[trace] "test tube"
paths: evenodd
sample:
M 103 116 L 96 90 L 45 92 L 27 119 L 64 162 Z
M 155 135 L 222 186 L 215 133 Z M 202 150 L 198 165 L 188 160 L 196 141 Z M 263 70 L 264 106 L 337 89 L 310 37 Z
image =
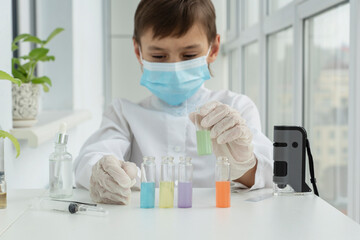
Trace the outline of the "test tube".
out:
M 230 207 L 230 198 L 231 194 L 230 187 L 230 164 L 227 157 L 219 156 L 217 160 L 215 171 L 216 187 L 216 207 L 221 208 L 226 208 Z
M 144 156 L 143 158 L 143 162 L 141 165 L 141 184 L 140 203 L 140 207 L 143 208 L 154 208 L 155 202 L 155 190 L 156 172 L 155 157 L 149 156 Z
M 163 157 L 162 158 L 161 169 L 160 188 L 159 207 L 162 208 L 171 208 L 173 207 L 174 197 L 174 177 L 175 166 L 173 162 L 174 158 L 174 157 L 169 156 L 165 156 Z
M 200 111 L 201 110 L 197 109 L 195 117 L 196 134 L 197 140 L 197 149 L 198 155 L 202 156 L 203 155 L 208 155 L 212 154 L 212 145 L 210 135 L 210 131 L 206 129 L 203 128 L 200 123 L 201 121 L 199 113 Z
M 192 182 L 193 170 L 193 166 L 191 162 L 191 158 L 189 157 L 183 158 L 185 157 L 180 157 L 179 159 L 178 172 L 178 207 L 181 208 L 191 208 L 192 206 Z

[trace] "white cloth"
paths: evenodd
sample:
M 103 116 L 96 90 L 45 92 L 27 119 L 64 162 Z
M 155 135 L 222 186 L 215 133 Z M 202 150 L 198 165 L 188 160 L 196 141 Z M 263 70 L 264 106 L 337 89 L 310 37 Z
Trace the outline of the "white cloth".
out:
M 93 165 L 105 155 L 113 155 L 121 160 L 134 162 L 140 168 L 143 156 L 154 156 L 157 169 L 157 187 L 159 183 L 161 156 L 170 155 L 175 157 L 175 163 L 178 163 L 178 156 L 191 156 L 194 169 L 193 174 L 193 187 L 215 187 L 215 168 L 216 158 L 214 154 L 206 156 L 198 156 L 196 141 L 196 128 L 187 115 L 208 102 L 217 100 L 237 110 L 246 121 L 253 134 L 254 153 L 258 161 L 254 184 L 251 189 L 263 188 L 272 186 L 272 144 L 268 138 L 262 134 L 259 114 L 255 105 L 247 96 L 237 94 L 227 90 L 219 91 L 211 91 L 202 86 L 197 93 L 181 105 L 176 107 L 168 105 L 153 95 L 147 98 L 138 104 L 133 103 L 123 99 L 117 99 L 104 114 L 101 126 L 86 142 L 82 148 L 74 166 L 76 185 L 89 189 L 89 183 Z M 136 187 L 140 186 L 140 169 L 138 173 Z

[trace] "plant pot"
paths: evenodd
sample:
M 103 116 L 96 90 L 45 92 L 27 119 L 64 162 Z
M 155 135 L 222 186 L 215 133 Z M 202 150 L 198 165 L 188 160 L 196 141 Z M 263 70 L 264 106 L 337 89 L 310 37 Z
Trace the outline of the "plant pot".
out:
M 38 114 L 38 110 L 40 91 L 40 87 L 38 84 L 24 83 L 19 86 L 15 84 L 12 84 L 12 90 L 13 112 L 13 127 L 30 127 L 37 122 L 36 118 Z

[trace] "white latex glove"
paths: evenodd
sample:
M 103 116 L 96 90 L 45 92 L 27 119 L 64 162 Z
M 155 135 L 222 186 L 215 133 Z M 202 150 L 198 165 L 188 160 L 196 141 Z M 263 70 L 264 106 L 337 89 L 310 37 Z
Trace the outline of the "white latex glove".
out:
M 131 194 L 131 188 L 136 182 L 135 178 L 137 173 L 137 168 L 135 164 L 131 162 L 126 162 L 118 160 L 115 156 L 109 155 L 102 158 L 93 166 L 92 171 L 92 175 L 90 179 L 90 196 L 94 202 L 112 204 L 118 204 L 125 205 L 129 203 Z
M 253 152 L 252 134 L 249 128 L 247 127 L 246 122 L 240 115 L 238 111 L 225 104 L 215 101 L 203 105 L 199 110 L 199 113 L 193 112 L 188 115 L 194 124 L 196 118 L 198 122 L 203 128 L 210 130 L 210 136 L 212 139 L 213 152 L 217 157 L 222 156 L 228 157 L 231 169 L 231 179 L 234 180 L 239 178 L 256 165 L 256 158 Z M 194 117 L 198 114 L 197 118 Z

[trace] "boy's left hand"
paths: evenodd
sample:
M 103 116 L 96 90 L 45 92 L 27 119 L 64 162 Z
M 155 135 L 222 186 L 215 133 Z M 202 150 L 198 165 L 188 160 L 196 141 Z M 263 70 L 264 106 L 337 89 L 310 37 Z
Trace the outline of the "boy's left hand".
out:
M 256 165 L 256 158 L 253 152 L 252 134 L 249 128 L 247 127 L 246 122 L 240 115 L 238 111 L 225 104 L 223 104 L 217 101 L 213 101 L 206 104 L 201 107 L 199 113 L 193 112 L 189 115 L 192 122 L 195 123 L 195 119 L 196 114 L 199 114 L 197 118 L 201 126 L 206 129 L 210 130 L 210 135 L 212 139 L 213 149 L 214 153 L 217 157 L 221 156 L 225 156 L 229 158 L 231 169 L 231 179 L 236 180 L 242 176 Z

